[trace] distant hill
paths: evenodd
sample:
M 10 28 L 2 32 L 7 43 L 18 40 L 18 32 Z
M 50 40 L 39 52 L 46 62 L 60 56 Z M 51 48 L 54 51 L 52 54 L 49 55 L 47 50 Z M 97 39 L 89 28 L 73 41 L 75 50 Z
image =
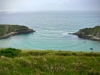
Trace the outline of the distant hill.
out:
M 7 38 L 11 36 L 12 35 L 20 34 L 24 34 L 28 33 L 35 32 L 33 29 L 29 29 L 29 28 L 25 26 L 15 25 L 6 25 L 0 24 L 0 39 Z
M 96 26 L 92 28 L 88 28 L 80 29 L 78 32 L 74 33 L 76 35 L 80 38 L 88 39 L 100 41 L 100 26 Z

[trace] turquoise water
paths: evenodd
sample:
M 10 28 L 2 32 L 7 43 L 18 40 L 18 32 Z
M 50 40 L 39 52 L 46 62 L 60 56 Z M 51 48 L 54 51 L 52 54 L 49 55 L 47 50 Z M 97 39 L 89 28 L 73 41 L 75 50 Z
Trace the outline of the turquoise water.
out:
M 0 24 L 14 24 L 25 25 L 29 27 L 30 28 L 34 29 L 36 31 L 35 33 L 19 35 L 13 36 L 9 38 L 5 39 L 1 39 L 0 42 L 0 48 L 12 47 L 22 49 L 28 49 L 32 50 L 32 49 L 49 50 L 60 50 L 77 51 L 91 51 L 90 48 L 93 48 L 95 52 L 100 52 L 100 43 L 99 41 L 95 41 L 83 39 L 78 38 L 77 36 L 68 34 L 69 33 L 78 31 L 80 29 L 88 27 L 93 27 L 97 25 L 100 25 L 100 13 L 98 12 L 77 12 L 59 11 L 57 12 L 42 12 L 24 13 L 0 13 Z

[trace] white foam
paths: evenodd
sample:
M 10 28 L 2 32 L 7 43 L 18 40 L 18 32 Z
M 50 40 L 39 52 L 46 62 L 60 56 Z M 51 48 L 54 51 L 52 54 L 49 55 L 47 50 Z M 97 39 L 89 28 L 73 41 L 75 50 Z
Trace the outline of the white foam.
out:
M 64 33 L 61 34 L 63 35 L 68 35 L 68 32 L 64 32 Z

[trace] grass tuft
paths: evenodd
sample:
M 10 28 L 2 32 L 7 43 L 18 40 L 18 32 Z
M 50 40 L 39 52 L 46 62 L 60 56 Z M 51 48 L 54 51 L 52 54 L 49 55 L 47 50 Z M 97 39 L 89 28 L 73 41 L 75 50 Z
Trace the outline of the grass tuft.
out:
M 13 48 L 8 48 L 0 50 L 0 56 L 13 57 L 15 57 L 19 55 L 21 51 L 21 50 Z
M 1 49 L 0 52 L 0 75 L 100 75 L 100 53 L 94 52 L 78 52 L 62 51 L 48 51 L 50 50 L 44 51 L 40 51 L 34 50 L 32 51 L 28 50 L 30 51 L 22 50 L 22 51 L 18 49 L 12 48 L 7 48 L 5 49 Z

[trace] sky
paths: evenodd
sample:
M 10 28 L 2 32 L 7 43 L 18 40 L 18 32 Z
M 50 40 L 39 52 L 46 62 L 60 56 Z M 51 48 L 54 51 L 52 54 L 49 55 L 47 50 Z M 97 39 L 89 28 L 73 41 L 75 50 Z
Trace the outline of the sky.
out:
M 97 10 L 98 11 L 99 10 L 100 12 L 100 0 L 0 0 L 0 11 L 44 11 L 59 10 L 77 10 L 75 11 L 80 10 L 82 11 L 87 10 L 85 11 L 89 10 L 93 10 L 91 11 Z

